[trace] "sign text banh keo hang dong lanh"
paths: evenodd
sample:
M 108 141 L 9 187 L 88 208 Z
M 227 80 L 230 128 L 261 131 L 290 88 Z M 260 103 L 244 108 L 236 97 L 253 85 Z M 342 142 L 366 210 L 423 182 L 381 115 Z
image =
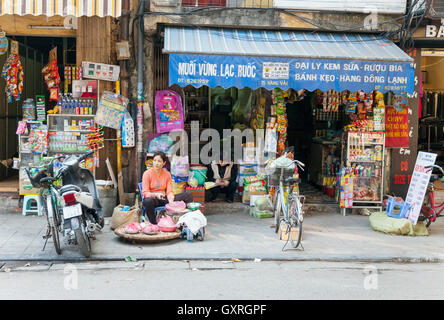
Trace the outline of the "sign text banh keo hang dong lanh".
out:
M 375 90 L 383 92 L 392 91 L 396 93 L 406 92 L 410 94 L 414 89 L 414 68 L 410 62 L 386 62 L 351 60 L 324 60 L 303 58 L 287 58 L 215 55 L 169 54 L 169 84 L 177 84 L 183 87 L 190 85 L 197 87 L 204 85 L 211 87 L 221 86 L 227 88 L 234 86 L 239 88 L 248 87 L 255 89 L 262 87 L 268 89 L 280 88 L 284 90 L 291 88 L 303 88 L 311 91 L 318 89 L 325 91 L 332 89 L 340 92 L 346 90 L 354 92 L 360 90 L 367 92 Z

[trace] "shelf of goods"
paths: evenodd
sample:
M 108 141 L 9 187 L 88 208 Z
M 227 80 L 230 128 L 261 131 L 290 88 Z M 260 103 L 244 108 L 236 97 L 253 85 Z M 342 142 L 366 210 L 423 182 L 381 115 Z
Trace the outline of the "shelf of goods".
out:
M 353 181 L 353 208 L 363 207 L 367 204 L 372 205 L 380 205 L 375 208 L 382 208 L 384 172 L 385 133 L 381 132 L 349 132 L 344 134 L 346 135 L 346 147 L 344 155 L 344 161 L 347 168 L 351 169 Z
M 19 195 L 38 195 L 40 190 L 39 188 L 34 188 L 31 183 L 24 169 L 27 168 L 37 168 L 43 165 L 42 160 L 42 155 L 38 153 L 33 153 L 33 149 L 32 144 L 29 139 L 30 137 L 30 133 L 26 134 L 19 135 L 19 157 L 20 161 L 19 170 Z M 44 125 L 42 121 L 27 121 L 30 129 L 34 126 Z
M 94 122 L 94 115 L 85 115 L 63 114 L 56 114 L 52 115 L 48 115 L 48 134 L 49 138 L 48 149 L 48 153 L 52 154 L 56 153 L 77 154 L 82 154 L 90 151 L 88 138 L 87 135 L 93 132 Z

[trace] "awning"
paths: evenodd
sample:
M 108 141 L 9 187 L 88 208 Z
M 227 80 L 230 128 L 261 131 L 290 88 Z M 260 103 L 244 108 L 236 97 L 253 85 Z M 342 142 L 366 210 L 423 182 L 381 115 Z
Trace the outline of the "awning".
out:
M 205 85 L 212 87 L 221 86 L 225 88 L 234 86 L 239 88 L 248 87 L 255 89 L 261 87 L 271 89 L 278 87 L 285 90 L 289 88 L 298 89 L 304 88 L 311 91 L 317 89 L 325 91 L 332 89 L 339 91 L 347 90 L 354 91 L 363 90 L 368 92 L 374 90 L 412 93 L 414 86 L 414 76 L 413 59 L 393 43 L 379 36 L 366 34 L 345 34 L 259 30 L 171 27 L 167 26 L 165 32 L 164 53 L 170 53 L 170 84 L 191 85 L 198 87 Z
M 105 16 L 120 17 L 121 13 L 122 0 L 0 0 L 0 15 L 32 15 L 36 16 L 40 15 L 51 16 L 74 16 L 78 17 L 85 16 L 91 17 L 92 16 L 107 17 Z

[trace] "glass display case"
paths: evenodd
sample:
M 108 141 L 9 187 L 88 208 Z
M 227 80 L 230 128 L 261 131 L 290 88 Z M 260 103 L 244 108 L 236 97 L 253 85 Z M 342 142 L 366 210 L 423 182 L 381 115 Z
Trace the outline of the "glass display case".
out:
M 19 195 L 39 195 L 39 189 L 33 187 L 31 183 L 25 170 L 25 168 L 39 168 L 42 164 L 42 158 L 43 154 L 34 151 L 38 148 L 32 140 L 32 130 L 43 125 L 43 123 L 38 121 L 27 121 L 28 130 L 24 133 L 19 135 L 19 157 L 20 161 L 19 168 Z
M 90 151 L 87 134 L 94 132 L 94 115 L 57 114 L 53 115 L 48 115 L 48 155 L 53 155 L 57 153 L 70 154 L 82 154 Z
M 349 168 L 353 174 L 353 208 L 382 208 L 383 193 L 384 185 L 384 162 L 385 140 L 385 133 L 381 132 L 346 132 L 343 137 L 344 146 L 343 151 L 343 166 Z

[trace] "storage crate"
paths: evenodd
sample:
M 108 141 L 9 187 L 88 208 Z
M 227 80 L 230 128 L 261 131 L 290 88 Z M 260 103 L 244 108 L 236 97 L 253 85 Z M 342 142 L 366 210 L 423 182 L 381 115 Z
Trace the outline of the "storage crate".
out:
M 387 216 L 400 219 L 405 218 L 410 208 L 409 204 L 405 202 L 400 202 L 396 201 L 394 197 L 389 197 L 388 199 L 386 212 Z
M 196 202 L 204 204 L 205 202 L 205 188 L 203 187 L 198 187 L 194 188 L 189 186 L 187 186 L 186 191 L 191 193 L 193 197 L 193 202 Z M 205 208 L 204 207 L 199 210 L 203 213 L 204 213 Z

